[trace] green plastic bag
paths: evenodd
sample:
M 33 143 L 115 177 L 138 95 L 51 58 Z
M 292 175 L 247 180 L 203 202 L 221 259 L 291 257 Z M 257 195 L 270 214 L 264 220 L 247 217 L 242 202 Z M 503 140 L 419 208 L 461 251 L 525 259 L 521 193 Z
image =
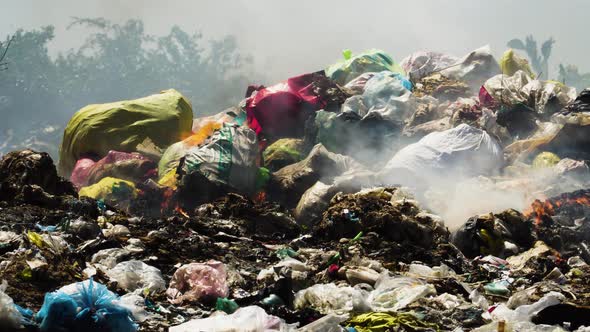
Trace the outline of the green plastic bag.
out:
M 86 155 L 93 155 L 100 158 L 105 157 L 110 150 L 126 152 L 136 152 L 136 147 L 148 138 L 157 146 L 163 149 L 174 143 L 187 137 L 191 134 L 192 122 L 192 108 L 190 102 L 176 90 L 165 90 L 160 93 L 134 100 L 114 102 L 112 103 L 88 105 L 77 112 L 71 119 L 66 127 L 60 150 L 59 171 L 62 176 L 69 177 L 77 160 Z
M 405 75 L 404 71 L 399 65 L 395 63 L 391 57 L 381 50 L 372 49 L 356 55 L 352 55 L 350 51 L 344 53 L 344 59 L 328 67 L 325 71 L 327 76 L 340 85 L 344 85 L 364 73 L 371 72 L 389 71 Z
M 225 298 L 217 298 L 216 303 L 215 309 L 218 310 L 224 311 L 225 313 L 230 314 L 234 313 L 239 307 L 239 305 L 233 300 L 232 300 Z
M 266 148 L 263 153 L 264 166 L 273 172 L 283 167 L 297 162 L 304 159 L 304 142 L 302 139 L 288 138 L 283 138 L 275 142 Z

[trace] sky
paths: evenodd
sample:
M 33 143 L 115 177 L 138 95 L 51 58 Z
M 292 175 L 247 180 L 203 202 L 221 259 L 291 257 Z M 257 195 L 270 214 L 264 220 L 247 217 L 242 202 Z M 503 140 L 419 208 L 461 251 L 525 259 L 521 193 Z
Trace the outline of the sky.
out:
M 51 24 L 56 27 L 56 37 L 51 47 L 52 54 L 80 46 L 88 31 L 78 28 L 71 30 L 65 29 L 73 17 L 103 17 L 119 23 L 132 18 L 143 19 L 148 34 L 165 35 L 174 24 L 189 32 L 201 31 L 206 38 L 217 38 L 227 35 L 235 35 L 241 49 L 254 57 L 254 70 L 276 81 L 301 73 L 322 69 L 340 58 L 343 48 L 358 52 L 372 48 L 383 49 L 398 61 L 416 50 L 433 50 L 461 56 L 478 47 L 489 44 L 496 55 L 500 56 L 510 39 L 532 34 L 540 43 L 552 36 L 556 41 L 550 65 L 554 77 L 558 63 L 576 64 L 583 72 L 590 71 L 590 65 L 586 55 L 590 53 L 590 45 L 587 41 L 590 21 L 585 17 L 590 10 L 590 1 L 580 0 L 557 1 L 535 0 L 511 0 L 489 1 L 465 0 L 393 1 L 305 0 L 292 1 L 266 0 L 207 1 L 203 0 L 51 0 L 0 0 L 0 39 L 19 28 L 32 29 Z

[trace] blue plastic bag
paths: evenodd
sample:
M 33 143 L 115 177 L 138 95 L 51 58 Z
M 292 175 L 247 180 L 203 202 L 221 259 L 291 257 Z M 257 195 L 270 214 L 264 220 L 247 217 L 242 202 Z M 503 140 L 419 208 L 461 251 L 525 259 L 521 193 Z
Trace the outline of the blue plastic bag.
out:
M 91 279 L 87 281 L 77 283 L 73 285 L 66 286 L 55 292 L 47 293 L 42 307 L 36 316 L 36 320 L 40 325 L 40 331 L 83 331 L 87 332 L 94 331 L 131 332 L 137 331 L 138 327 L 133 321 L 131 311 L 117 304 L 118 296 L 107 289 L 104 285 L 97 283 Z
M 403 121 L 412 110 L 409 100 L 411 93 L 412 84 L 404 76 L 388 71 L 384 71 L 376 74 L 366 82 L 362 98 L 363 104 L 369 109 L 369 113 L 374 112 L 379 113 L 383 118 L 388 120 Z
M 31 309 L 27 309 L 20 306 L 16 304 L 14 304 L 14 306 L 21 315 L 22 316 L 21 320 L 21 324 L 25 326 L 32 326 L 36 325 L 33 320 L 34 313 Z
M 374 76 L 381 77 L 379 76 L 390 77 L 395 78 L 399 80 L 403 87 L 410 91 L 412 90 L 413 86 L 410 80 L 409 80 L 404 76 L 402 74 L 390 72 L 388 71 L 384 71 L 382 72 L 377 74 Z
M 44 226 L 38 223 L 36 223 L 35 226 L 38 230 L 43 231 L 50 232 L 54 232 L 57 230 L 58 226 L 56 225 Z

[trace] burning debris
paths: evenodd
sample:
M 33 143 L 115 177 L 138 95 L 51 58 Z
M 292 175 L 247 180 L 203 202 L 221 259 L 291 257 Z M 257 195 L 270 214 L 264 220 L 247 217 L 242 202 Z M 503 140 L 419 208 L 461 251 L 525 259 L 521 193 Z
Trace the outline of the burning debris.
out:
M 26 150 L 10 152 L 0 162 L 0 329 L 37 331 L 360 331 L 586 331 L 590 298 L 590 169 L 584 159 L 590 151 L 583 138 L 589 118 L 588 90 L 576 98 L 574 90 L 556 82 L 535 79 L 527 63 L 509 51 L 498 64 L 486 47 L 460 58 L 435 52 L 417 52 L 398 64 L 382 51 L 374 50 L 355 55 L 345 52 L 345 59 L 319 72 L 297 76 L 268 87 L 250 86 L 242 103 L 218 114 L 191 121 L 192 104 L 175 89 L 139 99 L 85 107 L 74 116 L 65 130 L 57 169 L 47 153 Z
M 587 216 L 589 216 L 590 208 L 590 190 L 580 190 L 568 193 L 564 193 L 558 196 L 547 199 L 543 201 L 536 199 L 532 204 L 529 210 L 525 211 L 525 215 L 528 217 L 533 217 L 538 225 L 542 223 L 544 219 L 555 217 L 556 218 L 567 220 L 581 221 Z

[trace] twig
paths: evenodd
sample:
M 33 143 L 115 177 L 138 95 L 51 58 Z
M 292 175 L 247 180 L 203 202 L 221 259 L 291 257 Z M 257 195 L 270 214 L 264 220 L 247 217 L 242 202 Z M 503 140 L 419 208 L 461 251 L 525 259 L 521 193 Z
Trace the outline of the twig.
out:
M 14 37 L 13 35 L 8 41 L 1 56 L 0 57 L 0 71 L 4 71 L 8 70 L 8 62 L 2 62 L 5 58 L 11 43 L 13 41 Z M 1 49 L 2 45 L 0 42 L 0 47 Z
M 2 63 L 2 62 L 6 56 L 6 55 L 11 44 L 14 38 L 14 36 L 12 36 L 8 41 L 6 45 L 3 53 L 1 57 L 0 55 L 0 65 L 5 65 L 8 63 Z

